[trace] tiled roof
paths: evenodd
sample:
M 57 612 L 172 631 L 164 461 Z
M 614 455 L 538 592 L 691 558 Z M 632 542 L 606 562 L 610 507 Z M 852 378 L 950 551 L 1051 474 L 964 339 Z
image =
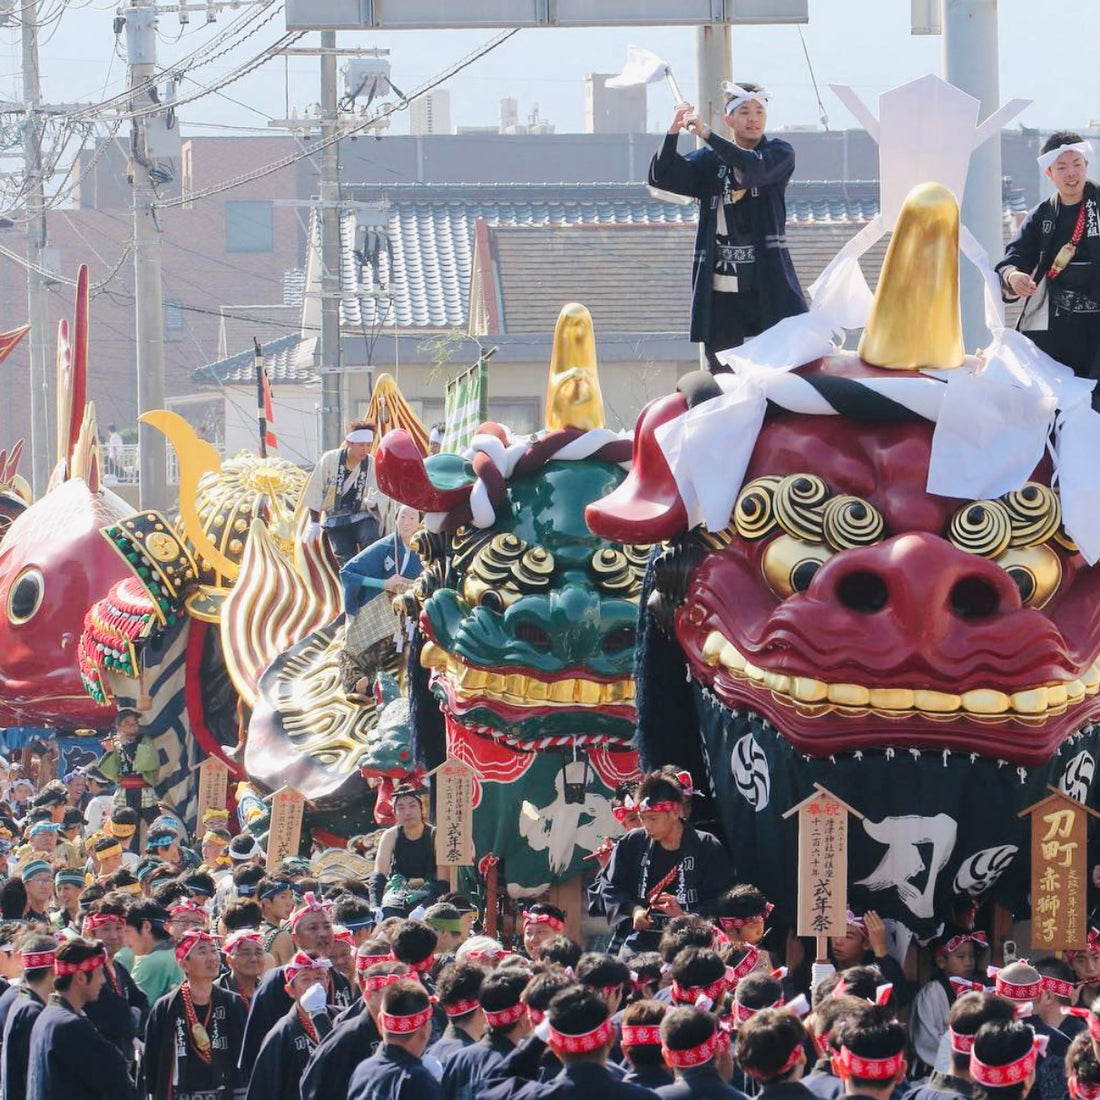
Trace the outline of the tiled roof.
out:
M 299 332 L 260 345 L 270 383 L 298 383 L 314 381 L 317 376 L 314 364 L 314 357 L 317 341 L 316 337 L 303 338 Z M 253 351 L 245 351 L 199 368 L 193 372 L 192 381 L 209 384 L 246 384 L 255 382 L 255 357 Z
M 218 353 L 223 359 L 252 348 L 254 339 L 259 339 L 262 344 L 275 340 L 300 327 L 301 310 L 300 306 L 266 304 L 245 306 L 222 306 Z
M 475 294 L 495 299 L 471 304 L 476 318 L 492 318 L 499 327 L 488 324 L 479 331 L 497 334 L 544 333 L 552 331 L 561 306 L 572 299 L 584 303 L 592 313 L 597 333 L 686 333 L 690 308 L 691 267 L 694 225 L 642 225 L 628 226 L 498 227 L 478 236 L 476 263 L 480 273 L 486 269 L 479 250 L 487 248 L 490 253 L 491 282 L 487 292 L 481 279 L 474 279 Z M 788 243 L 800 282 L 807 289 L 853 233 L 850 225 L 819 224 L 788 227 Z M 884 238 L 862 257 L 861 265 L 871 286 L 875 285 L 888 242 Z
M 343 323 L 351 327 L 449 328 L 466 327 L 475 223 L 482 218 L 489 227 L 532 226 L 688 225 L 696 221 L 695 203 L 682 204 L 655 197 L 642 185 L 595 185 L 455 186 L 443 187 L 397 186 L 363 195 L 388 206 L 388 235 L 392 250 L 392 268 L 384 251 L 375 265 L 356 257 L 356 214 L 345 214 L 342 225 L 343 248 L 341 278 L 344 290 Z M 839 185 L 809 182 L 792 184 L 787 192 L 791 225 L 844 225 L 850 237 L 854 227 L 878 213 L 877 183 Z

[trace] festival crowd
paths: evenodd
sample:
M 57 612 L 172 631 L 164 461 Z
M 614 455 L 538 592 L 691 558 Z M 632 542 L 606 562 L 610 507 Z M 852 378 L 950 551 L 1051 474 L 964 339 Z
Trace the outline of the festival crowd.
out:
M 1100 1015 L 1089 1010 L 1100 991 L 1100 932 L 1093 931 L 1086 951 L 985 969 L 988 935 L 974 925 L 975 908 L 929 943 L 932 976 L 918 988 L 911 958 L 896 958 L 886 923 L 874 913 L 848 914 L 846 934 L 829 941 L 830 959 L 798 965 L 798 939 L 774 936 L 771 904 L 752 883 L 737 882 L 720 841 L 690 821 L 694 794 L 690 774 L 664 767 L 619 795 L 615 809 L 625 833 L 595 853 L 601 867 L 587 894 L 589 915 L 605 917 L 611 936 L 589 951 L 567 933 L 580 922 L 549 901 L 519 909 L 512 938 L 488 936 L 477 899 L 450 890 L 435 867 L 424 790 L 399 786 L 392 799 L 396 824 L 381 834 L 374 874 L 321 883 L 307 858 L 289 857 L 269 868 L 261 840 L 244 830 L 232 836 L 227 811 L 209 811 L 195 840 L 163 805 L 144 823 L 131 793 L 94 766 L 40 787 L 17 775 L 0 810 L 11 874 L 0 890 L 0 1090 L 3 1100 L 311 1100 L 461 1100 L 576 1096 L 825 1100 L 854 1095 L 880 1099 L 1096 1100 L 1100 1093 Z

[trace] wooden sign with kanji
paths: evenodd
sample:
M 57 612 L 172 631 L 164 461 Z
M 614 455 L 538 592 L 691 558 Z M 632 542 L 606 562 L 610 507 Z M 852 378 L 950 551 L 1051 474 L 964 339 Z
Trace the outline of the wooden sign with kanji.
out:
M 229 772 L 227 765 L 216 757 L 208 757 L 199 767 L 199 786 L 197 808 L 197 818 L 198 826 L 201 830 L 204 814 L 209 809 L 226 809 Z
M 475 861 L 473 835 L 474 791 L 475 775 L 472 769 L 462 761 L 451 758 L 433 772 L 436 796 L 436 817 L 435 840 L 437 864 L 442 867 L 472 866 Z
M 1048 952 L 1086 949 L 1089 928 L 1087 897 L 1087 813 L 1100 818 L 1097 812 L 1052 787 L 1051 795 L 1019 813 L 1031 817 L 1031 878 L 1032 942 L 1035 948 Z
M 822 956 L 826 937 L 844 937 L 847 927 L 848 814 L 862 815 L 819 784 L 815 784 L 815 792 L 787 811 L 784 818 L 798 812 L 798 868 L 797 935 L 815 937 Z
M 269 871 L 273 870 L 283 858 L 299 855 L 305 799 L 301 794 L 289 787 L 283 787 L 273 795 L 267 850 L 266 866 Z

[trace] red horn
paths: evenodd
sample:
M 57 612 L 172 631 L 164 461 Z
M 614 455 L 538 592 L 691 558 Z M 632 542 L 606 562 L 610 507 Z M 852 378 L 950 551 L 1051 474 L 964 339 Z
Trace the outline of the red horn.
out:
M 405 430 L 395 429 L 383 436 L 376 454 L 378 484 L 383 493 L 391 498 L 425 512 L 446 512 L 468 500 L 472 487 L 472 481 L 447 489 L 438 488 L 430 479 L 424 457 L 414 439 Z
M 589 505 L 585 513 L 588 526 L 598 537 L 629 544 L 652 544 L 671 538 L 683 531 L 688 525 L 686 509 L 670 469 L 658 444 L 655 433 L 659 426 L 683 415 L 688 410 L 684 394 L 677 392 L 651 401 L 640 414 L 635 430 L 631 468 L 625 480 L 609 495 Z

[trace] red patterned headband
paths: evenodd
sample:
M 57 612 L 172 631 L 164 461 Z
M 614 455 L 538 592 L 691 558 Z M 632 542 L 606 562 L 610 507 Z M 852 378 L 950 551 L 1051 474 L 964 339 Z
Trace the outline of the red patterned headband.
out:
M 382 1031 L 407 1035 L 416 1031 L 430 1020 L 432 1013 L 431 1005 L 411 1015 L 394 1015 L 383 1011 L 379 1013 L 379 1021 Z
M 950 954 L 967 942 L 972 942 L 983 949 L 989 947 L 988 938 L 984 932 L 980 931 L 961 933 L 949 939 L 937 949 L 937 954 L 945 953 Z
M 781 1077 L 793 1069 L 797 1063 L 802 1050 L 802 1045 L 797 1043 L 785 1061 L 774 1073 L 767 1074 L 746 1067 L 742 1067 L 747 1075 L 755 1080 L 764 1081 L 772 1080 Z
M 394 961 L 390 952 L 384 952 L 380 954 L 357 954 L 355 962 L 356 970 L 361 972 L 368 969 L 372 966 L 382 962 Z
M 169 911 L 171 917 L 176 917 L 181 915 L 192 914 L 201 916 L 204 920 L 208 920 L 210 915 L 209 911 L 190 897 L 184 897 L 179 900 Z
M 301 906 L 292 913 L 290 921 L 292 933 L 300 920 L 310 913 L 320 912 L 331 918 L 333 903 L 329 901 L 322 901 L 312 892 L 303 893 Z
M 1022 1081 L 1034 1070 L 1038 1057 L 1045 1052 L 1048 1036 L 1035 1036 L 1031 1049 L 1023 1056 L 1004 1065 L 993 1066 L 982 1063 L 972 1051 L 970 1057 L 970 1075 L 974 1082 L 986 1087 L 996 1088 L 1014 1085 Z
M 479 1007 L 479 1002 L 477 998 L 470 998 L 443 1005 L 445 1014 L 450 1018 L 455 1018 L 463 1016 L 475 1010 Z
M 758 921 L 766 920 L 774 910 L 774 903 L 767 902 L 763 912 L 749 916 L 739 917 L 719 917 L 719 923 L 726 932 L 736 932 Z
M 1088 934 L 1085 954 L 1100 954 L 1100 930 L 1094 927 L 1092 927 Z M 1079 951 L 1067 950 L 1065 955 L 1070 961 L 1078 955 L 1083 953 Z
M 974 981 L 959 977 L 953 976 L 948 979 L 957 996 L 967 992 L 992 992 L 993 987 L 987 987 L 980 982 Z
M 378 992 L 406 978 L 408 975 L 400 974 L 383 974 L 381 975 L 373 975 L 362 978 L 360 984 L 368 992 Z M 368 959 L 368 966 L 375 964 Z M 365 966 L 359 969 L 366 969 Z
M 760 950 L 754 946 L 750 946 L 741 960 L 733 968 L 727 968 L 726 977 L 728 986 L 732 988 L 755 969 L 760 959 Z
M 705 1064 L 713 1058 L 721 1043 L 721 1031 L 717 1029 L 707 1040 L 697 1046 L 685 1049 L 672 1050 L 667 1045 L 662 1044 L 665 1059 L 669 1065 L 678 1068 L 688 1068 Z
M 1077 988 L 1077 983 L 1060 979 L 1050 976 L 1043 976 L 1041 980 L 1042 988 L 1056 996 L 1072 999 L 1076 992 Z
M 525 928 L 529 925 L 545 924 L 552 929 L 558 932 L 564 931 L 565 925 L 564 921 L 548 913 L 534 913 L 524 912 L 522 915 L 522 926 Z
M 534 1008 L 529 1005 L 528 1004 L 527 1011 L 532 1026 L 536 1026 L 541 1023 L 545 1016 L 545 1012 Z
M 526 1005 L 522 1002 L 497 1011 L 484 1010 L 484 1015 L 488 1026 L 492 1028 L 504 1028 L 509 1027 L 523 1018 L 527 1011 Z
M 1001 968 L 989 966 L 986 975 L 995 979 L 994 989 L 997 994 L 1011 1000 L 1022 1001 L 1034 1000 L 1041 994 L 1043 987 L 1041 978 L 1025 984 L 1017 984 L 1006 981 L 1000 977 Z
M 576 1035 L 560 1032 L 551 1025 L 549 1029 L 549 1045 L 556 1054 L 589 1053 L 610 1043 L 615 1035 L 615 1025 L 610 1017 L 596 1028 L 588 1032 Z
M 220 942 L 218 937 L 201 929 L 193 929 L 184 933 L 177 942 L 175 948 L 175 957 L 178 962 L 184 961 L 195 947 L 201 942 L 211 943 L 217 946 Z
M 1061 1009 L 1064 1015 L 1071 1015 L 1083 1019 L 1086 1023 L 1087 1028 L 1091 1039 L 1096 1043 L 1100 1043 L 1100 1020 L 1089 1009 L 1082 1006 L 1075 1006 Z
M 84 924 L 89 930 L 93 930 L 104 927 L 111 924 L 118 924 L 122 925 L 126 922 L 123 916 L 111 913 L 95 913 L 84 916 Z
M 1100 1100 L 1100 1084 L 1080 1080 L 1075 1074 L 1070 1074 L 1067 1080 L 1070 1095 L 1078 1100 Z
M 302 951 L 298 951 L 284 967 L 284 979 L 287 984 L 291 983 L 302 971 L 311 970 L 328 970 L 332 968 L 332 962 L 326 958 L 315 958 Z
M 704 999 L 708 1002 L 704 1007 L 709 1007 L 718 1001 L 727 988 L 727 978 L 724 976 L 707 986 L 681 986 L 675 979 L 671 986 L 670 995 L 673 1002 L 677 1004 L 694 1005 L 700 1005 Z
M 350 929 L 344 928 L 334 929 L 334 940 L 339 940 L 345 942 L 354 947 L 355 943 L 354 933 Z
M 262 944 L 263 937 L 260 932 L 245 927 L 232 933 L 224 940 L 223 949 L 228 956 L 234 954 L 241 944 L 246 942 Z
M 905 1063 L 904 1051 L 900 1051 L 895 1055 L 884 1058 L 872 1058 L 855 1055 L 847 1046 L 842 1046 L 836 1058 L 836 1062 L 842 1071 L 838 1076 L 867 1080 L 889 1080 L 895 1077 L 904 1069 Z
M 107 959 L 105 950 L 102 950 L 79 963 L 72 963 L 65 960 L 60 960 L 55 957 L 52 964 L 55 975 L 60 976 L 71 975 L 82 972 L 91 972 L 106 963 Z
M 949 1041 L 951 1049 L 955 1054 L 970 1054 L 973 1048 L 975 1035 L 962 1035 L 949 1027 L 948 1029 Z
M 648 799 L 643 799 L 638 805 L 638 813 L 675 813 L 679 812 L 681 808 L 680 803 L 671 800 L 652 802 Z
M 622 1047 L 633 1046 L 661 1045 L 660 1025 L 623 1025 L 621 1029 L 621 1043 Z
M 637 813 L 638 808 L 632 799 L 628 798 L 622 805 L 614 806 L 612 810 L 613 815 L 619 824 L 624 824 L 626 819 L 631 815 Z
M 20 963 L 25 970 L 41 969 L 53 966 L 56 953 L 56 948 L 43 951 L 23 953 L 19 954 Z

